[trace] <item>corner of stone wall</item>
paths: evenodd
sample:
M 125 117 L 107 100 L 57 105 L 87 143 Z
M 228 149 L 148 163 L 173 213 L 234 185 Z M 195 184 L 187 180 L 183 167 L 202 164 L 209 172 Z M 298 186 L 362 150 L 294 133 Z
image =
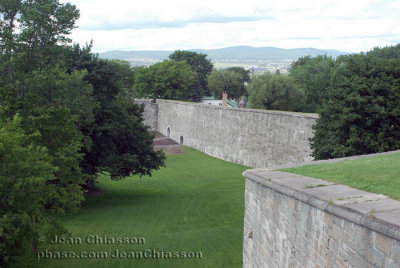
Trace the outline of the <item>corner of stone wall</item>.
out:
M 157 131 L 158 129 L 158 104 L 155 100 L 149 99 L 135 99 L 134 102 L 139 105 L 143 105 L 144 107 L 143 117 L 145 126 L 148 126 L 150 131 Z
M 327 266 L 347 267 L 351 266 L 358 267 L 400 267 L 400 202 L 389 198 L 383 195 L 370 193 L 355 189 L 344 185 L 336 184 L 319 179 L 283 172 L 264 169 L 252 169 L 242 173 L 246 178 L 243 258 L 244 267 L 289 267 L 298 265 L 302 267 Z

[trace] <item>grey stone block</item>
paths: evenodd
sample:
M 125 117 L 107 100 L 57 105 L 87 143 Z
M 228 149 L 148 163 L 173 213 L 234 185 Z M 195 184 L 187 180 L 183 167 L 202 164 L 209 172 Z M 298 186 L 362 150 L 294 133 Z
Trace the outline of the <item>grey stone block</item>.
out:
M 377 213 L 394 210 L 399 209 L 400 209 L 400 202 L 398 201 L 386 198 L 386 199 L 381 200 L 377 200 L 369 202 L 363 202 L 357 203 L 347 204 L 344 206 L 352 209 L 362 214 L 367 215 L 373 213 Z
M 395 226 L 400 226 L 400 209 L 397 209 L 397 210 L 381 212 L 377 212 L 373 214 L 375 218 L 391 224 Z
M 385 258 L 384 254 L 383 254 L 377 250 L 376 250 L 373 248 L 369 248 L 367 256 L 367 259 L 370 264 L 375 267 L 384 267 L 385 262 Z
M 303 192 L 322 200 L 334 203 L 343 199 L 351 199 L 361 197 L 373 198 L 377 194 L 370 193 L 352 188 L 348 186 L 344 185 L 330 185 L 332 186 L 322 187 L 311 188 L 300 190 Z
M 400 241 L 392 241 L 391 250 L 390 255 L 393 262 L 393 263 L 398 265 L 399 268 L 400 266 Z
M 366 260 L 360 256 L 355 252 L 351 250 L 350 251 L 348 255 L 348 262 L 351 268 L 352 267 L 367 267 L 367 263 L 368 264 Z

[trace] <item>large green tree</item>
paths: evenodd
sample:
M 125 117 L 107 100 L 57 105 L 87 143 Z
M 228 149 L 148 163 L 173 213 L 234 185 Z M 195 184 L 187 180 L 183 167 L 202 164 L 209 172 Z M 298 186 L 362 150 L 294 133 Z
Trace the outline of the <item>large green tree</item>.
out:
M 51 217 L 46 209 L 46 205 L 50 196 L 58 194 L 52 182 L 56 179 L 55 174 L 57 167 L 51 164 L 52 160 L 46 148 L 34 145 L 31 141 L 31 137 L 25 133 L 21 126 L 21 117 L 15 116 L 12 120 L 6 121 L 0 120 L 0 239 L 0 267 L 7 267 L 12 264 L 17 267 L 28 267 L 29 265 L 22 256 L 25 251 L 31 249 L 36 249 L 38 236 L 55 233 L 63 233 L 64 231 Z M 48 230 L 44 234 L 43 230 Z
M 57 62 L 57 56 L 60 52 L 61 46 L 67 44 L 71 41 L 68 36 L 75 27 L 75 22 L 79 17 L 79 12 L 74 5 L 68 3 L 62 4 L 57 0 L 42 0 L 38 1 L 30 0 L 3 0 L 0 4 L 0 12 L 3 19 L 0 25 L 1 29 L 0 31 L 1 39 L 0 43 L 2 56 L 8 59 L 12 58 L 15 64 L 26 72 Z M 12 71 L 8 68 L 7 71 Z
M 313 151 L 313 156 L 317 159 L 325 159 L 393 150 L 400 149 L 400 45 L 381 49 L 377 48 L 366 54 L 343 56 L 337 59 L 337 67 L 332 77 L 327 99 L 320 110 L 320 116 L 315 127 L 315 136 L 311 139 Z
M 206 58 L 208 56 L 205 54 L 188 51 L 177 50 L 169 56 L 170 59 L 176 61 L 186 61 L 191 67 L 193 72 L 194 80 L 194 85 L 193 90 L 191 94 L 191 97 L 193 101 L 197 102 L 201 101 L 203 95 L 210 95 L 207 83 L 207 75 L 210 74 L 213 68 L 213 65 L 210 60 Z
M 336 66 L 334 58 L 324 56 L 311 57 L 307 56 L 299 59 L 291 64 L 290 75 L 305 94 L 305 100 L 301 110 L 305 112 L 316 112 L 325 100 L 326 100 L 331 78 Z
M 304 97 L 302 90 L 298 88 L 292 79 L 288 75 L 280 74 L 274 74 L 267 72 L 259 76 L 254 77 L 248 85 L 247 89 L 249 97 L 247 106 L 250 108 L 275 110 L 290 111 L 298 111 L 302 104 Z
M 213 70 L 208 77 L 208 86 L 212 94 L 216 97 L 220 97 L 225 90 L 230 98 L 238 99 L 242 96 L 246 94 L 245 87 L 245 82 L 248 82 L 250 79 L 249 74 L 250 73 L 243 68 L 237 67 L 231 67 L 231 68 L 219 70 Z
M 78 44 L 68 48 L 66 52 L 67 65 L 69 72 L 84 70 L 88 73 L 83 79 L 93 87 L 93 96 L 98 105 L 94 109 L 94 121 L 79 125 L 79 129 L 88 139 L 90 146 L 82 149 L 83 159 L 81 166 L 87 177 L 86 186 L 91 188 L 98 172 L 107 172 L 114 179 L 120 179 L 132 174 L 151 175 L 151 171 L 163 166 L 164 154 L 160 151 L 156 152 L 152 148 L 152 137 L 148 131 L 148 127 L 144 125 L 142 115 L 144 109 L 133 102 L 133 85 L 134 73 L 128 62 L 116 60 L 106 60 L 100 59 L 94 54 L 90 52 L 91 44 L 81 48 Z
M 0 245 L 8 248 L 7 244 L 12 240 L 12 250 L 6 250 L 2 256 L 6 267 L 26 246 L 26 241 L 30 241 L 34 251 L 36 248 L 40 227 L 50 220 L 53 213 L 61 213 L 74 208 L 83 201 L 82 174 L 79 164 L 83 157 L 80 151 L 83 146 L 83 136 L 76 126 L 80 123 L 91 121 L 95 102 L 91 97 L 92 87 L 83 80 L 85 71 L 66 73 L 64 68 L 59 65 L 59 58 L 62 47 L 68 43 L 67 35 L 74 27 L 75 20 L 80 16 L 74 5 L 60 3 L 55 0 L 29 1 L 0 1 L 0 9 L 2 20 L 0 24 L 0 65 L 2 69 L 0 73 L 0 118 L 3 123 L 12 120 L 16 114 L 20 115 L 19 131 L 16 127 L 11 131 L 22 137 L 13 141 L 13 148 L 31 155 L 27 158 L 22 158 L 22 154 L 15 154 L 15 164 L 10 170 L 22 169 L 17 178 L 10 172 L 3 174 L 4 178 L 0 182 L 1 189 L 18 189 L 21 193 L 10 197 L 14 205 L 4 205 L 0 215 L 5 224 L 0 232 Z M 30 202 L 36 207 L 34 211 L 23 210 L 19 204 L 26 204 Z M 44 157 L 34 161 L 32 155 L 39 151 L 43 152 Z M 38 196 L 35 186 L 40 190 L 40 200 L 32 198 L 33 190 Z M 19 226 L 14 225 L 22 216 L 26 219 Z M 38 184 L 28 182 L 31 173 Z M 45 168 L 42 173 L 33 170 L 41 167 Z M 3 201 L 8 202 L 7 195 L 2 195 Z M 7 163 L 7 157 L 2 157 L 2 163 Z M 28 162 L 32 165 L 31 170 L 26 166 Z M 18 239 L 23 233 L 26 239 Z M 19 184 L 26 185 L 21 188 Z
M 240 75 L 241 84 L 242 84 L 241 92 L 243 92 L 243 94 L 246 94 L 246 89 L 245 87 L 248 82 L 250 82 L 251 78 L 250 77 L 250 70 L 246 70 L 245 68 L 237 66 L 233 66 L 226 69 L 227 70 L 237 73 Z
M 74 207 L 82 201 L 82 191 L 80 185 L 82 181 L 82 175 L 79 165 L 82 158 L 81 151 L 83 136 L 75 125 L 92 121 L 95 102 L 92 97 L 92 87 L 84 81 L 85 71 L 66 73 L 64 68 L 59 65 L 59 59 L 62 48 L 69 41 L 66 36 L 74 27 L 74 21 L 80 16 L 74 5 L 62 4 L 55 0 L 44 0 L 42 1 L 4 1 L 1 6 L 2 16 L 7 19 L 1 26 L 1 35 L 4 41 L 1 45 L 1 65 L 4 71 L 0 73 L 0 104 L 2 108 L 0 116 L 6 120 L 19 113 L 21 117 L 21 125 L 35 145 L 47 148 L 51 162 L 57 169 L 54 180 L 51 184 L 57 194 L 53 195 L 45 206 L 50 210 L 61 211 Z
M 157 98 L 179 100 L 190 100 L 192 96 L 194 84 L 194 76 L 190 65 L 184 61 L 177 62 L 172 60 L 164 60 L 163 62 L 157 63 L 148 67 L 144 67 L 136 68 L 134 76 L 135 78 L 134 90 L 138 97 L 143 98 L 151 98 L 155 99 Z
M 61 3 L 57 0 L 6 0 L 0 2 L 0 68 L 0 120 L 4 133 L 0 142 L 0 151 L 5 148 L 1 156 L 1 165 L 9 165 L 2 170 L 0 185 L 2 206 L 0 210 L 0 236 L 1 266 L 7 267 L 26 245 L 29 240 L 33 250 L 37 248 L 37 240 L 40 232 L 49 233 L 50 228 L 41 228 L 52 219 L 53 213 L 63 213 L 77 207 L 84 199 L 82 185 L 86 183 L 84 177 L 95 177 L 97 171 L 108 171 L 113 179 L 124 177 L 130 174 L 147 174 L 162 165 L 163 155 L 152 150 L 150 136 L 141 118 L 142 108 L 133 104 L 127 91 L 132 89 L 131 69 L 125 63 L 100 61 L 90 53 L 90 48 L 68 47 L 68 36 L 80 14 L 74 5 Z M 30 201 L 35 210 L 24 210 L 20 204 L 28 204 Z M 4 154 L 7 150 L 15 150 L 10 153 L 16 164 L 10 165 L 11 158 Z M 19 113 L 18 124 L 11 120 Z M 40 198 L 32 198 L 33 194 L 37 195 L 40 190 Z M 5 195 L 9 191 L 13 191 L 13 195 Z M 10 140 L 12 135 L 16 135 L 15 140 Z M 33 182 L 29 181 L 30 177 L 34 178 Z M 43 153 L 42 158 L 37 155 Z M 23 235 L 27 239 L 20 239 Z

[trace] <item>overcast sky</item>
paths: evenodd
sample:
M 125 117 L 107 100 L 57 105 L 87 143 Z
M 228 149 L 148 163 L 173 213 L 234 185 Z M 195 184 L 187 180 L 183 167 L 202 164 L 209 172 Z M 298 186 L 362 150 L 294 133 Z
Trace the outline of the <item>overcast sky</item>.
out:
M 74 41 L 83 44 L 93 39 L 93 51 L 98 52 L 113 50 L 166 50 L 202 48 L 207 49 L 243 45 L 260 47 L 269 46 L 288 48 L 311 47 L 325 49 L 334 49 L 350 52 L 367 51 L 374 47 L 400 43 L 400 0 L 276 0 L 196 0 L 81 0 L 62 0 L 62 2 L 70 2 L 76 5 L 81 15 L 77 23 L 78 28 L 73 31 L 72 37 Z

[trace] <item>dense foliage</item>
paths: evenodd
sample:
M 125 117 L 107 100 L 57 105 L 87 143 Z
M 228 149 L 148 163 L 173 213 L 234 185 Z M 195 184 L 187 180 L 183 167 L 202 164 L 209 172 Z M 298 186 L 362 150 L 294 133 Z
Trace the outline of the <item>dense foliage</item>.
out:
M 227 68 L 227 70 L 239 74 L 240 78 L 241 86 L 241 93 L 242 91 L 244 96 L 246 93 L 246 85 L 250 80 L 250 70 L 246 70 L 245 68 L 237 66 L 233 66 L 235 67 L 231 67 Z
M 161 166 L 163 162 L 163 155 L 152 150 L 152 139 L 142 121 L 142 108 L 132 103 L 131 95 L 132 83 L 132 70 L 124 63 L 98 60 L 90 51 L 90 46 L 84 48 L 68 46 L 69 41 L 68 36 L 80 14 L 74 5 L 62 4 L 57 0 L 14 0 L 0 2 L 0 68 L 0 164 L 2 168 L 0 172 L 0 266 L 5 267 L 17 261 L 17 257 L 29 247 L 36 251 L 38 235 L 48 235 L 56 232 L 60 234 L 65 231 L 60 228 L 50 228 L 45 226 L 57 226 L 52 219 L 53 213 L 63 213 L 77 207 L 84 199 L 82 186 L 94 182 L 97 172 L 108 171 L 114 179 L 126 177 L 131 173 L 144 175 Z
M 231 67 L 231 68 L 219 70 L 213 70 L 209 76 L 208 74 L 208 86 L 211 92 L 216 98 L 220 98 L 225 90 L 230 98 L 239 99 L 241 96 L 246 95 L 245 82 L 248 82 L 250 79 L 249 75 L 249 71 L 243 68 L 239 67 Z
M 40 229 L 47 228 L 57 228 L 53 226 L 51 218 L 47 217 L 44 204 L 48 204 L 48 198 L 53 195 L 58 196 L 57 189 L 50 183 L 56 179 L 54 174 L 58 167 L 51 164 L 51 157 L 46 148 L 34 145 L 29 141 L 31 137 L 28 136 L 21 127 L 21 120 L 17 115 L 13 119 L 7 122 L 0 120 L 0 197 L 0 266 L 4 267 L 13 262 L 17 262 L 23 267 L 23 260 L 17 257 L 21 252 L 21 248 L 37 247 L 37 239 Z
M 155 99 L 157 98 L 179 100 L 190 100 L 193 94 L 194 80 L 194 75 L 190 65 L 184 61 L 177 62 L 172 60 L 164 60 L 163 62 L 157 63 L 148 67 L 141 67 L 135 68 L 135 85 L 134 87 L 136 95 L 140 98 L 151 98 Z
M 259 76 L 254 77 L 247 86 L 247 90 L 249 95 L 247 107 L 249 108 L 266 109 L 272 110 L 293 111 L 298 111 L 302 104 L 304 97 L 303 93 L 294 82 L 292 78 L 287 75 L 279 74 L 272 74 L 267 72 Z
M 82 147 L 82 135 L 76 127 L 78 120 L 84 117 L 89 121 L 93 118 L 90 109 L 95 104 L 90 98 L 92 87 L 82 80 L 85 72 L 75 72 L 68 74 L 57 64 L 60 47 L 68 42 L 66 36 L 73 28 L 74 23 L 79 14 L 75 7 L 69 4 L 61 5 L 55 0 L 39 1 L 2 1 L 0 7 L 0 12 L 4 19 L 1 24 L 0 63 L 2 70 L 0 74 L 0 116 L 2 124 L 2 136 L 0 141 L 2 152 L 0 161 L 3 168 L 0 181 L 1 197 L 0 246 L 1 250 L 0 259 L 1 266 L 7 266 L 18 260 L 17 256 L 31 244 L 32 249 L 36 250 L 39 231 L 46 229 L 48 234 L 50 230 L 44 226 L 51 221 L 51 213 L 73 209 L 83 201 L 83 191 L 80 185 L 83 181 L 79 164 L 83 156 L 79 151 Z M 80 105 L 89 108 L 88 112 L 80 110 Z M 16 114 L 21 116 L 14 120 Z
M 210 74 L 213 68 L 213 65 L 210 60 L 206 58 L 207 55 L 195 52 L 187 51 L 177 50 L 169 56 L 170 59 L 178 62 L 181 61 L 186 61 L 191 67 L 193 72 L 194 82 L 194 86 L 191 95 L 192 100 L 196 102 L 201 101 L 203 95 L 210 95 L 207 83 L 207 75 Z
M 331 77 L 335 68 L 335 60 L 330 57 L 324 56 L 319 56 L 312 58 L 307 56 L 299 59 L 291 64 L 290 75 L 304 93 L 305 97 L 304 103 L 300 109 L 304 112 L 310 112 L 315 113 L 322 104 L 327 99 L 327 94 L 330 84 Z
M 381 49 L 377 48 L 366 54 L 343 56 L 337 59 L 336 67 L 331 80 L 327 101 L 323 103 L 320 112 L 320 117 L 315 127 L 315 136 L 311 139 L 313 151 L 313 156 L 317 159 L 323 159 L 395 150 L 400 148 L 400 45 Z
M 82 150 L 84 155 L 81 167 L 89 184 L 93 183 L 93 176 L 100 172 L 108 172 L 113 180 L 123 178 L 131 174 L 150 175 L 152 170 L 162 166 L 164 157 L 161 152 L 152 151 L 152 138 L 143 122 L 142 114 L 143 108 L 133 103 L 132 94 L 134 73 L 127 62 L 115 60 L 102 60 L 90 52 L 90 45 L 83 48 L 76 46 L 67 48 L 66 52 L 70 60 L 68 64 L 69 71 L 84 70 L 88 73 L 84 78 L 93 88 L 93 97 L 98 105 L 93 109 L 94 121 L 80 125 L 79 129 L 90 142 L 91 146 Z

